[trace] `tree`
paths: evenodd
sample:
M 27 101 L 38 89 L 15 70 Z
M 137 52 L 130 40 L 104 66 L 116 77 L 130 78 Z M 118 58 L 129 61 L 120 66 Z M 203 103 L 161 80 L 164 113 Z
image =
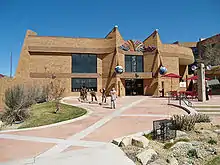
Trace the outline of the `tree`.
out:
M 210 65 L 215 66 L 220 65 L 220 43 L 217 43 L 213 44 L 201 45 L 200 50 L 201 48 L 201 53 L 200 60 L 206 65 Z
M 60 101 L 62 98 L 63 94 L 65 91 L 64 83 L 58 78 L 57 77 L 55 73 L 51 73 L 45 65 L 44 69 L 45 67 L 45 72 L 48 76 L 49 75 L 46 79 L 46 88 L 48 91 L 48 99 L 55 102 L 55 109 L 54 113 L 57 113 L 60 109 Z M 50 81 L 47 81 L 48 80 Z

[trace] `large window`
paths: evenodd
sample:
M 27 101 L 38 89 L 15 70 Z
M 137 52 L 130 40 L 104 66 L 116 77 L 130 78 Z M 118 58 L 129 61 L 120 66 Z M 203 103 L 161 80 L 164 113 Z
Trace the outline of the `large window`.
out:
M 72 57 L 72 73 L 97 73 L 97 56 L 93 54 L 73 54 Z
M 90 90 L 93 89 L 95 91 L 97 91 L 97 79 L 95 78 L 72 78 L 72 92 L 79 92 L 81 88 L 81 87 L 85 86 L 86 88 Z
M 125 72 L 141 72 L 145 71 L 143 69 L 143 56 L 137 56 L 129 55 L 125 55 Z

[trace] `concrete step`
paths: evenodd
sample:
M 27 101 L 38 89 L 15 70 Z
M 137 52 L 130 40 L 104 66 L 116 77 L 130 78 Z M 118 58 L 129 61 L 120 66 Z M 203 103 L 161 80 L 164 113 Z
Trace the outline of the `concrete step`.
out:
M 200 112 L 198 113 L 210 115 L 220 116 L 220 112 Z
M 193 105 L 192 107 L 196 109 L 197 108 L 201 109 L 206 108 L 219 108 L 220 110 L 220 105 Z
M 196 111 L 201 112 L 220 112 L 220 108 L 195 108 Z

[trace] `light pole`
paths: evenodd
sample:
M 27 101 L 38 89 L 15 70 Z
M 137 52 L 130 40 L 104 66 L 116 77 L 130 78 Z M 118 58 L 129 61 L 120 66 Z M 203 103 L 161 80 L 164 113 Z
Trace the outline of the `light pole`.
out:
M 205 81 L 205 65 L 203 63 L 199 63 L 198 66 L 197 72 L 198 78 L 197 82 L 198 86 L 198 101 L 204 102 L 206 100 L 206 96 Z

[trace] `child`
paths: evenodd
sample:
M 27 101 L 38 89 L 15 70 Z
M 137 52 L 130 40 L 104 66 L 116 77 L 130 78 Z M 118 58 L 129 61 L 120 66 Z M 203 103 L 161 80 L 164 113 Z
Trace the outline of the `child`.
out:
M 111 109 L 115 109 L 116 107 L 116 102 L 117 94 L 115 88 L 112 88 L 111 92 L 110 90 L 111 102 Z
M 106 91 L 104 87 L 101 91 L 101 88 L 100 91 L 102 94 L 102 104 L 103 102 L 106 103 Z

